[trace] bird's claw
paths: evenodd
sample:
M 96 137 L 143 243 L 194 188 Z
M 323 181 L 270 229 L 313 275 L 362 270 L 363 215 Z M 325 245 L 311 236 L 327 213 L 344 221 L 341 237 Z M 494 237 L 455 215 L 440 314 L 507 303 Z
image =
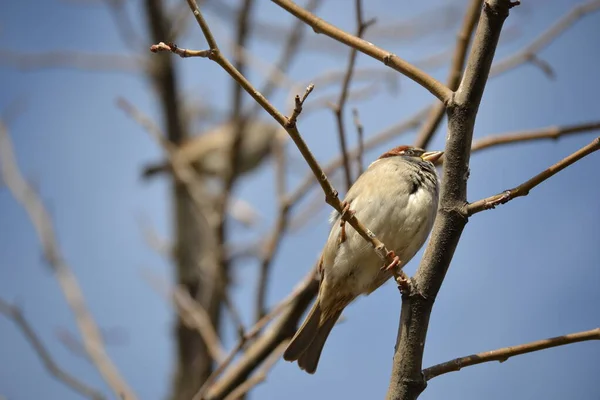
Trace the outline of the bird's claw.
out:
M 344 201 L 341 203 L 342 207 L 342 211 L 340 215 L 341 221 L 345 222 L 349 218 L 353 216 L 355 212 L 355 211 L 350 209 L 350 205 L 348 202 Z
M 395 253 L 392 249 L 386 253 L 386 259 L 388 260 L 392 259 L 390 263 L 386 265 L 384 264 L 381 269 L 383 271 L 390 271 L 392 270 L 400 264 L 401 264 L 401 260 L 400 259 Z
M 342 207 L 342 211 L 340 215 L 340 227 L 341 229 L 339 239 L 339 244 L 344 243 L 346 240 L 346 235 L 345 224 L 348 218 L 352 216 L 355 212 L 352 210 L 350 210 L 350 205 L 348 202 L 344 201 L 341 203 Z
M 411 287 L 411 283 L 408 277 L 403 271 L 399 271 L 395 279 L 399 289 L 402 294 L 410 294 Z

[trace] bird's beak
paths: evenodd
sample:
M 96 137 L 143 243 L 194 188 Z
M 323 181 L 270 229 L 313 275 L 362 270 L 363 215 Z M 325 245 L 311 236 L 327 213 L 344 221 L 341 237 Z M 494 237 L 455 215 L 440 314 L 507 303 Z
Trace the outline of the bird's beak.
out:
M 426 152 L 421 155 L 421 158 L 426 161 L 428 161 L 432 163 L 434 163 L 445 153 L 442 151 L 429 151 L 431 152 Z

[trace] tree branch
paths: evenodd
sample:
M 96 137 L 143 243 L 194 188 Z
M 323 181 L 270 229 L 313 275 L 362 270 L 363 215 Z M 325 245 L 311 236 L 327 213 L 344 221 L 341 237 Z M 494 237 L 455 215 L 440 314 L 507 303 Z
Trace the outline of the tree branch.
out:
M 541 68 L 544 73 L 550 77 L 554 76 L 552 70 L 547 63 L 544 62 L 536 55 L 543 49 L 581 18 L 586 15 L 600 9 L 600 0 L 594 0 L 579 5 L 575 7 L 568 13 L 521 51 L 494 64 L 490 72 L 490 77 L 494 77 L 502 74 L 522 64 L 529 62 Z
M 10 319 L 16 324 L 35 351 L 38 356 L 49 373 L 69 387 L 82 395 L 93 400 L 104 400 L 105 396 L 99 391 L 89 386 L 64 370 L 54 361 L 51 355 L 24 316 L 21 310 L 0 298 L 0 312 Z
M 450 100 L 452 92 L 449 88 L 426 73 L 413 65 L 403 60 L 394 54 L 378 47 L 367 41 L 350 34 L 326 22 L 289 0 L 271 0 L 276 4 L 284 9 L 313 28 L 314 32 L 324 34 L 335 40 L 355 49 L 381 62 L 406 76 L 428 90 L 438 98 L 444 104 Z
M 286 161 L 284 144 L 282 140 L 278 140 L 274 145 L 275 169 L 275 174 L 278 208 L 278 216 L 271 233 L 268 237 L 263 246 L 262 253 L 262 258 L 259 272 L 255 311 L 255 317 L 258 322 L 266 313 L 266 299 L 268 290 L 269 274 L 276 253 L 279 248 L 289 224 L 290 199 L 286 195 L 287 188 L 286 181 Z
M 471 203 L 466 206 L 466 212 L 469 216 L 485 210 L 492 209 L 499 205 L 504 204 L 515 198 L 528 195 L 529 191 L 567 167 L 588 155 L 600 149 L 600 137 L 596 137 L 591 143 L 572 154 L 520 185 L 512 189 L 507 190 L 502 193 Z
M 446 143 L 443 171 L 444 180 L 441 188 L 440 203 L 430 240 L 420 264 L 412 281 L 414 290 L 403 295 L 399 327 L 390 385 L 386 397 L 391 400 L 403 400 L 416 399 L 427 386 L 422 374 L 422 361 L 429 321 L 434 301 L 440 288 L 467 220 L 463 210 L 466 203 L 467 185 L 471 144 L 476 116 L 486 83 L 503 24 L 509 13 L 509 9 L 515 5 L 508 0 L 487 0 L 480 15 L 479 22 L 462 81 L 447 107 L 448 117 L 448 135 Z
M 469 45 L 475 29 L 482 5 L 483 0 L 471 0 L 464 18 L 462 26 L 457 36 L 456 45 L 452 59 L 452 63 L 447 80 L 447 87 L 453 91 L 457 89 L 461 79 Z M 442 103 L 437 103 L 432 109 L 427 119 L 418 133 L 415 143 L 415 147 L 426 148 L 442 120 L 445 110 L 445 105 Z
M 492 135 L 477 140 L 473 143 L 471 151 L 472 153 L 492 147 L 500 146 L 515 143 L 544 139 L 549 139 L 556 140 L 561 137 L 567 135 L 592 131 L 596 130 L 600 130 L 600 120 L 594 122 L 563 126 L 554 126 L 538 129 L 511 133 Z
M 43 249 L 44 257 L 49 264 L 60 286 L 66 301 L 73 314 L 81 335 L 86 352 L 106 383 L 112 390 L 117 398 L 125 398 L 129 400 L 136 400 L 136 396 L 121 376 L 117 368 L 112 362 L 105 350 L 101 333 L 85 303 L 85 299 L 78 282 L 70 267 L 65 260 L 61 252 L 50 216 L 40 198 L 31 185 L 25 180 L 20 171 L 14 155 L 13 147 L 5 126 L 0 120 L 0 158 L 1 176 L 4 183 L 8 188 L 17 202 L 25 209 L 35 230 Z
M 427 368 L 423 372 L 424 377 L 428 381 L 436 377 L 447 373 L 461 370 L 462 368 L 488 362 L 497 361 L 501 363 L 512 357 L 555 347 L 591 340 L 600 340 L 600 328 L 590 330 L 541 340 L 525 344 L 503 348 L 462 357 Z
M 342 85 L 342 89 L 337 103 L 333 108 L 334 114 L 336 118 L 340 146 L 344 168 L 346 190 L 349 190 L 353 182 L 352 173 L 349 157 L 347 151 L 345 127 L 343 117 L 345 107 L 357 57 L 358 53 L 357 49 L 351 47 L 347 68 Z M 357 29 L 356 38 L 362 38 L 364 32 L 375 20 L 373 19 L 367 22 L 363 21 L 362 0 L 355 0 L 355 4 L 357 25 Z
M 289 119 L 282 114 L 260 93 L 252 85 L 243 75 L 239 73 L 220 51 L 207 23 L 197 6 L 195 0 L 187 0 L 202 31 L 210 47 L 208 58 L 217 63 L 251 95 L 288 133 L 305 159 L 321 186 L 325 194 L 326 202 L 341 214 L 343 210 L 342 202 L 339 200 L 338 193 L 330 182 L 299 133 L 296 122 L 307 96 L 313 89 L 312 85 L 308 87 L 303 97 L 296 96 L 296 106 Z M 374 249 L 377 255 L 384 261 L 392 262 L 391 253 L 386 247 L 372 232 L 357 219 L 355 214 L 348 215 L 347 221 Z

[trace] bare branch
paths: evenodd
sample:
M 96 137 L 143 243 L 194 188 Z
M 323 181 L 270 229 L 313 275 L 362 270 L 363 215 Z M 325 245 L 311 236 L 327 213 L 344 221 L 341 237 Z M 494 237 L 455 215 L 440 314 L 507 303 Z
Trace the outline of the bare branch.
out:
M 264 245 L 262 252 L 263 253 L 258 278 L 258 285 L 256 293 L 255 317 L 258 322 L 266 313 L 266 300 L 268 289 L 269 275 L 273 260 L 287 230 L 289 219 L 290 201 L 286 194 L 287 190 L 286 175 L 286 167 L 285 150 L 283 141 L 279 140 L 274 146 L 275 166 L 275 174 L 278 208 L 278 216 L 271 233 Z
M 551 78 L 555 76 L 550 65 L 539 58 L 538 53 L 584 16 L 600 9 L 600 0 L 594 0 L 579 5 L 571 9 L 569 13 L 563 17 L 526 47 L 521 51 L 494 64 L 490 72 L 490 77 L 494 77 L 502 74 L 518 66 L 528 62 L 541 68 L 544 73 Z
M 474 32 L 483 2 L 483 0 L 471 0 L 467 9 L 460 31 L 457 36 L 457 41 L 452 59 L 452 63 L 447 80 L 447 87 L 453 91 L 457 89 L 461 79 L 469 45 Z M 422 148 L 426 148 L 442 120 L 446 109 L 444 104 L 438 102 L 433 108 L 417 136 L 415 146 Z
M 138 72 L 144 69 L 146 65 L 146 60 L 142 58 L 128 55 L 88 53 L 73 51 L 63 51 L 59 50 L 41 53 L 25 53 L 17 51 L 2 49 L 0 52 L 0 64 L 12 66 L 24 70 L 32 70 L 52 68 L 71 68 L 89 71 L 118 72 L 124 72 L 129 73 Z
M 413 65 L 401 59 L 394 54 L 378 47 L 369 42 L 347 33 L 317 17 L 303 8 L 288 0 L 271 0 L 276 4 L 312 27 L 315 32 L 324 34 L 335 40 L 345 44 L 371 57 L 376 59 L 406 76 L 419 84 L 428 90 L 438 98 L 442 103 L 446 103 L 451 97 L 452 91 L 447 87 L 423 71 L 417 68 Z
M 578 133 L 588 132 L 596 130 L 600 130 L 600 121 L 566 126 L 553 126 L 539 129 L 503 134 L 491 135 L 475 141 L 472 146 L 471 153 L 497 146 L 506 145 L 514 143 L 545 139 L 549 139 L 556 140 L 563 136 Z
M 206 58 L 210 55 L 210 50 L 204 50 L 200 51 L 196 50 L 192 50 L 178 47 L 175 43 L 168 43 L 160 42 L 157 44 L 155 44 L 150 47 L 150 51 L 154 53 L 165 52 L 171 52 L 178 55 L 183 58 L 196 57 Z
M 302 42 L 305 25 L 302 21 L 297 20 L 289 33 L 285 42 L 282 46 L 283 51 L 275 65 L 275 69 L 281 71 L 286 71 L 290 66 L 295 56 L 299 54 L 298 50 Z M 260 91 L 264 97 L 269 98 L 275 88 L 275 74 L 270 74 L 264 87 Z M 321 0 L 309 0 L 306 6 L 307 10 L 313 11 L 317 9 L 323 1 Z M 260 105 L 255 102 L 255 107 L 250 113 L 260 109 Z M 293 92 L 295 95 L 296 91 Z
M 397 123 L 377 134 L 369 138 L 364 142 L 363 151 L 369 150 L 396 137 L 401 134 L 409 131 L 418 127 L 431 108 L 428 106 L 418 111 L 408 118 Z M 306 195 L 310 193 L 310 188 L 316 183 L 314 179 L 314 174 L 310 173 L 304 178 L 302 183 L 290 194 L 290 198 L 296 203 L 300 201 Z M 333 160 L 323 167 L 323 171 L 327 176 L 332 174 L 344 164 L 341 156 Z M 360 149 L 356 148 L 349 151 L 349 157 L 356 158 L 360 153 Z
M 163 294 L 166 298 L 171 299 L 176 308 L 179 315 L 187 326 L 197 331 L 202 337 L 212 358 L 217 362 L 221 362 L 226 357 L 218 334 L 210 319 L 210 317 L 205 309 L 196 301 L 181 287 L 171 287 L 162 279 L 148 271 L 143 275 L 146 279 L 159 293 Z
M 588 155 L 600 149 L 600 137 L 598 137 L 589 144 L 562 160 L 520 185 L 512 189 L 507 190 L 502 193 L 474 202 L 466 206 L 466 212 L 469 216 L 485 210 L 492 209 L 499 205 L 504 204 L 515 198 L 528 195 L 529 191 L 567 167 Z
M 49 373 L 69 387 L 82 395 L 93 400 L 104 400 L 105 396 L 99 391 L 89 386 L 64 370 L 54 361 L 51 355 L 24 316 L 20 309 L 0 298 L 0 312 L 13 321 L 22 332 L 26 339 L 31 345 Z
M 209 208 L 208 197 L 200 185 L 196 184 L 196 174 L 189 164 L 178 156 L 177 147 L 167 139 L 158 126 L 147 116 L 123 98 L 117 98 L 117 105 L 129 116 L 145 129 L 150 136 L 162 147 L 166 154 L 170 165 L 172 166 L 176 179 L 184 183 L 199 212 Z M 208 226 L 208 220 L 204 223 Z M 204 214 L 202 211 L 199 216 Z
M 357 158 L 358 170 L 358 176 L 362 175 L 364 168 L 363 162 L 364 144 L 364 128 L 360 120 L 359 116 L 358 109 L 354 108 L 353 111 L 353 118 L 354 124 L 356 128 L 358 140 L 357 155 L 356 160 Z
M 357 49 L 351 48 L 346 72 L 344 78 L 338 102 L 333 108 L 334 114 L 336 118 L 340 146 L 344 168 L 346 190 L 349 190 L 353 182 L 350 160 L 347 151 L 345 128 L 343 119 L 344 111 L 353 74 L 358 53 Z M 362 0 L 355 0 L 355 5 L 357 25 L 356 37 L 360 39 L 363 35 L 368 26 L 373 24 L 376 20 L 372 20 L 365 22 L 363 19 Z
M 296 331 L 299 320 L 318 292 L 318 281 L 316 277 L 316 268 L 313 269 L 295 290 L 265 317 L 260 321 L 247 333 L 248 338 L 257 334 L 272 316 L 280 313 L 281 317 L 275 322 L 270 327 L 264 334 L 257 337 L 246 349 L 243 356 L 233 365 L 227 369 L 221 378 L 212 385 L 206 392 L 206 399 L 222 399 L 246 381 L 255 369 L 278 348 L 281 343 L 291 338 Z M 193 400 L 198 400 L 203 397 L 196 396 Z
M 78 282 L 70 267 L 65 260 L 58 244 L 51 219 L 40 198 L 31 185 L 23 178 L 15 158 L 12 144 L 5 126 L 0 120 L 0 163 L 2 180 L 11 192 L 16 201 L 21 204 L 29 216 L 43 249 L 44 256 L 51 267 L 64 295 L 66 301 L 71 309 L 83 340 L 85 350 L 107 384 L 113 391 L 116 397 L 135 400 L 137 397 L 124 380 L 106 352 L 100 331 L 89 311 L 85 303 L 85 299 Z
M 591 340 L 600 340 L 600 328 L 590 330 L 546 339 L 525 344 L 503 348 L 471 355 L 459 358 L 430 367 L 423 371 L 424 376 L 427 381 L 436 377 L 447 373 L 461 370 L 462 368 L 488 362 L 497 361 L 501 363 L 512 357 L 555 347 Z
M 271 369 L 281 357 L 290 339 L 286 339 L 280 343 L 278 347 L 269 355 L 262 365 L 262 367 L 251 377 L 241 384 L 226 397 L 225 400 L 235 400 L 242 399 L 252 388 L 265 381 L 268 373 Z
M 429 242 L 412 282 L 415 289 L 403 295 L 400 319 L 390 384 L 387 395 L 388 400 L 405 400 L 416 399 L 427 385 L 422 374 L 422 362 L 429 321 L 434 302 L 442 283 L 467 220 L 463 209 L 466 202 L 468 173 L 471 145 L 476 115 L 484 90 L 503 24 L 509 13 L 509 9 L 516 5 L 509 0 L 485 0 L 462 81 L 448 105 L 448 131 L 443 168 L 444 180 L 442 184 L 438 211 Z

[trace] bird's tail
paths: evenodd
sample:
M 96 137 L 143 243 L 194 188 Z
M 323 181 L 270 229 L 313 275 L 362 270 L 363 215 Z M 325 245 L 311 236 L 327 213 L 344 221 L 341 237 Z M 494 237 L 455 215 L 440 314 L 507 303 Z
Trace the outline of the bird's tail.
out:
M 322 312 L 318 298 L 300 328 L 294 336 L 284 353 L 283 358 L 288 361 L 297 361 L 300 368 L 311 374 L 315 373 L 323 347 L 334 325 L 341 314 L 341 311 L 334 314 L 322 321 Z
M 145 166 L 142 172 L 142 178 L 144 179 L 148 179 L 154 177 L 159 174 L 162 173 L 166 172 L 170 169 L 169 168 L 166 164 L 162 163 L 163 164 L 152 164 Z

